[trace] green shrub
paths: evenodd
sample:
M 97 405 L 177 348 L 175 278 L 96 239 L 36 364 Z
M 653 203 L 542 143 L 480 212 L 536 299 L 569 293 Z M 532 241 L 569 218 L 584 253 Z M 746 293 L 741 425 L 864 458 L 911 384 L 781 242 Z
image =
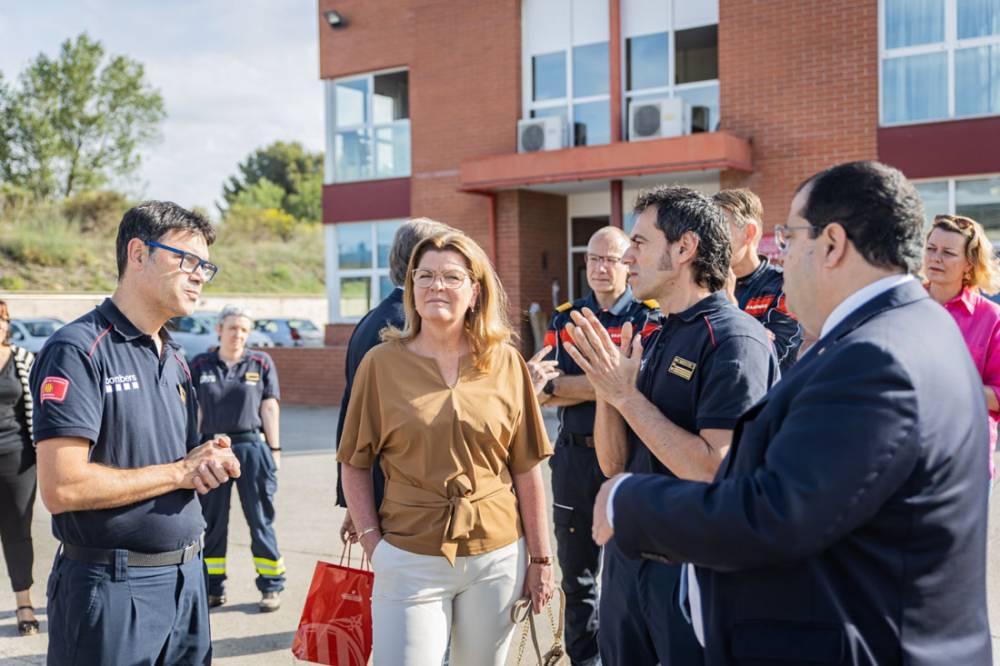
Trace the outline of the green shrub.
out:
M 80 192 L 62 201 L 62 210 L 64 218 L 69 221 L 76 222 L 84 233 L 96 232 L 105 235 L 110 235 L 115 232 L 126 210 L 130 207 L 130 203 L 122 194 L 112 191 L 101 190 Z

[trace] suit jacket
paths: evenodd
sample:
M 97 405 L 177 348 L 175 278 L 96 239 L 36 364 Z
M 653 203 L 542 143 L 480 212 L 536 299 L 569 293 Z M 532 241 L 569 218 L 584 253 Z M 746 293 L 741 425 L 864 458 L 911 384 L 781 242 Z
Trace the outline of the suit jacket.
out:
M 712 484 L 644 476 L 626 479 L 614 499 L 616 541 L 625 554 L 696 563 L 705 623 L 706 664 L 855 664 L 890 665 L 991 664 L 991 647 L 986 605 L 987 417 L 981 382 L 958 330 L 948 313 L 930 298 L 916 280 L 891 289 L 861 306 L 819 341 L 736 426 L 732 449 Z
M 405 322 L 405 314 L 403 302 L 403 290 L 397 287 L 382 301 L 359 321 L 350 338 L 346 355 L 345 366 L 346 383 L 338 418 L 335 447 L 338 448 L 349 403 L 355 374 L 363 358 L 371 348 L 381 343 L 380 331 L 390 325 L 401 329 Z M 384 491 L 384 475 L 377 460 L 373 470 L 375 509 L 379 509 Z M 343 491 L 340 472 L 342 466 L 338 463 L 336 489 L 337 505 L 346 508 L 347 504 Z

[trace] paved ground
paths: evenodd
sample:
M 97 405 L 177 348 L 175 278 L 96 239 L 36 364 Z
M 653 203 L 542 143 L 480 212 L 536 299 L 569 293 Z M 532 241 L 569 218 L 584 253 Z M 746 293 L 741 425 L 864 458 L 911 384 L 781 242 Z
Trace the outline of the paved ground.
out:
M 230 527 L 228 604 L 212 612 L 215 663 L 224 666 L 249 666 L 299 663 L 291 655 L 290 648 L 316 560 L 339 560 L 341 549 L 337 533 L 344 512 L 334 504 L 335 463 L 331 450 L 336 424 L 336 409 L 286 407 L 283 411 L 282 427 L 285 456 L 279 478 L 277 530 L 288 569 L 288 580 L 282 608 L 274 614 L 258 614 L 256 603 L 259 597 L 253 583 L 254 571 L 249 549 L 248 531 L 236 501 Z M 0 597 L 0 621 L 0 666 L 45 664 L 46 638 L 44 584 L 55 550 L 55 543 L 51 536 L 49 515 L 38 501 L 33 526 L 36 548 L 34 599 L 42 627 L 41 635 L 25 638 L 17 637 L 13 597 Z M 988 584 L 991 621 L 994 633 L 994 661 L 1000 663 L 1000 568 L 991 566 Z M 1000 554 L 1000 515 L 995 501 L 991 508 L 990 563 Z M 5 572 L 0 577 L 0 587 L 7 584 Z M 512 653 L 509 664 L 516 663 Z

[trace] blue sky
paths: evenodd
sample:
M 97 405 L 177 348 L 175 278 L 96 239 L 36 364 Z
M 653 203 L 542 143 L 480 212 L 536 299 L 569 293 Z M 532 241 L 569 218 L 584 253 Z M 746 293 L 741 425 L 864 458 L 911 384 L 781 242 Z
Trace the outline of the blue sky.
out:
M 316 0 L 76 0 L 72 2 L 49 0 L 0 0 L 0 70 L 9 82 L 41 51 L 56 57 L 60 43 L 83 32 L 102 42 L 109 54 L 124 54 L 145 64 L 148 80 L 163 94 L 168 116 L 162 126 L 162 141 L 144 150 L 141 171 L 127 189 L 138 197 L 173 200 L 184 206 L 198 205 L 212 208 L 221 197 L 222 183 L 251 150 L 277 140 L 298 140 L 314 151 L 323 149 L 323 97 L 318 72 L 318 29 Z

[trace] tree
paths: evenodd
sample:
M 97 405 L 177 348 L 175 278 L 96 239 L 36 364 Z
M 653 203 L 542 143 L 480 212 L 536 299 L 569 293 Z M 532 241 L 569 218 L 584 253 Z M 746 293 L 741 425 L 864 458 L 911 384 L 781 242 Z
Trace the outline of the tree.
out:
M 162 96 L 146 81 L 143 64 L 123 56 L 106 57 L 102 44 L 82 33 L 74 40 L 67 40 L 62 44 L 57 60 L 40 53 L 20 75 L 17 87 L 8 92 L 4 119 L 10 133 L 6 158 L 0 148 L 0 173 L 4 178 L 41 196 L 68 196 L 79 191 L 100 188 L 115 179 L 131 177 L 141 162 L 139 148 L 158 138 L 158 127 L 166 115 Z
M 262 181 L 266 181 L 281 188 L 283 194 L 281 205 L 277 207 L 300 220 L 307 221 L 319 221 L 321 216 L 323 154 L 309 152 L 298 142 L 287 142 L 279 141 L 256 150 L 237 166 L 238 174 L 230 177 L 223 187 L 223 197 L 230 207 L 239 201 L 242 194 Z

